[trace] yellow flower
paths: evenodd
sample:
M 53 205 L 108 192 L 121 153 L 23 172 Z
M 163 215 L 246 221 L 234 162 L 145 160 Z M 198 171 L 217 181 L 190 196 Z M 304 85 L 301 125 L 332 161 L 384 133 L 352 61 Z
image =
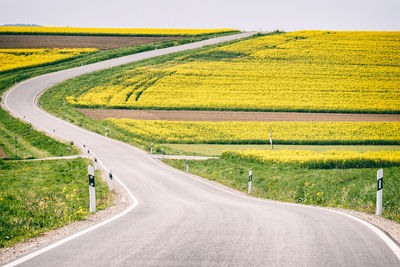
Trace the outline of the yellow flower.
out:
M 131 69 L 117 73 L 106 80 L 100 85 L 95 85 L 84 94 L 68 98 L 68 103 L 82 105 L 97 105 L 106 107 L 165 108 L 263 110 L 311 111 L 325 111 L 400 112 L 400 91 L 398 90 L 400 81 L 400 69 L 397 64 L 400 60 L 400 32 L 346 32 L 300 31 L 245 40 L 194 54 L 189 54 L 167 64 Z M 212 54 L 225 54 L 227 58 L 213 59 Z
M 37 65 L 61 60 L 69 58 L 75 57 L 93 52 L 99 50 L 91 48 L 90 49 L 86 48 L 82 49 L 78 49 L 0 49 L 0 71 L 3 71 L 20 68 Z M 1 26 L 0 29 L 1 32 Z
M 289 163 L 313 164 L 316 166 L 325 167 L 323 166 L 333 167 L 328 163 L 334 163 L 334 166 L 338 165 L 340 166 L 346 161 L 348 164 L 353 163 L 353 165 L 362 164 L 365 162 L 371 162 L 388 164 L 389 163 L 396 165 L 400 165 L 400 151 L 373 151 L 361 152 L 337 150 L 322 152 L 317 152 L 305 150 L 292 150 L 258 150 L 236 151 L 224 151 L 222 156 L 227 155 L 233 157 L 247 159 L 253 159 L 262 162 Z M 303 183 L 308 187 L 309 182 Z M 346 187 L 343 187 L 342 191 L 346 191 Z M 312 184 L 312 188 L 316 185 Z
M 266 143 L 269 142 L 269 135 L 267 129 L 272 129 L 272 133 L 275 140 L 287 142 L 298 142 L 302 143 L 311 142 L 319 143 L 342 142 L 373 142 L 400 142 L 400 122 L 283 122 L 253 122 L 231 121 L 218 122 L 198 121 L 168 121 L 121 119 L 106 119 L 111 123 L 140 137 L 145 140 L 152 140 L 161 142 L 180 143 L 223 143 L 246 142 Z

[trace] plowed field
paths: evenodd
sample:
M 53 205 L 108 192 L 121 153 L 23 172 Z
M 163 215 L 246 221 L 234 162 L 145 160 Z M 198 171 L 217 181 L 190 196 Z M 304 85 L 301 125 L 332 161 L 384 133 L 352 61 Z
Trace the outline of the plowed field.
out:
M 136 45 L 163 41 L 184 38 L 182 37 L 126 37 L 104 36 L 65 36 L 43 35 L 0 35 L 0 49 L 37 48 L 96 48 L 102 50 L 114 49 L 116 48 Z
M 400 114 L 352 114 L 330 113 L 307 113 L 285 112 L 242 112 L 220 111 L 203 111 L 173 110 L 140 110 L 118 109 L 78 109 L 78 110 L 91 118 L 100 120 L 110 118 L 122 118 L 144 120 L 159 120 L 182 121 L 342 121 L 355 122 L 359 121 L 374 122 L 393 122 L 400 121 Z

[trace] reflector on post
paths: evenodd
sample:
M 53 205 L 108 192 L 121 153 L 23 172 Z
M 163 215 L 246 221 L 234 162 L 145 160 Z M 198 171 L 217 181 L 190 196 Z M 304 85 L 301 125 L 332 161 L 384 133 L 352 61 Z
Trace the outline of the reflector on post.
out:
M 89 165 L 88 168 L 89 184 L 89 188 L 90 206 L 90 212 L 96 212 L 96 206 L 95 187 L 95 181 L 94 170 L 93 166 Z

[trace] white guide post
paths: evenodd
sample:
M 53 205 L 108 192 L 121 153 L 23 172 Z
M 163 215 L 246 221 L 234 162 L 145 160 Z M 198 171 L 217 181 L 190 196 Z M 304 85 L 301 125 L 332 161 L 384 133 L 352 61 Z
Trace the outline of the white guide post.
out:
M 110 170 L 109 173 L 109 191 L 112 191 L 113 187 L 112 189 L 112 178 L 113 180 L 112 170 Z
M 190 171 L 189 170 L 189 161 L 187 158 L 186 163 L 186 172 Z
M 88 168 L 89 184 L 89 188 L 90 206 L 90 212 L 96 212 L 96 204 L 95 187 L 94 170 L 93 166 L 89 165 Z
M 269 131 L 270 141 L 272 151 L 274 149 L 272 140 L 272 136 L 271 131 Z
M 153 143 L 151 143 L 151 146 L 150 153 L 153 154 Z
M 377 172 L 377 198 L 376 209 L 376 213 L 377 215 L 381 215 L 382 213 L 382 200 L 383 182 L 383 169 L 379 169 Z
M 17 147 L 18 141 L 17 140 L 17 136 L 15 136 L 15 157 L 17 157 Z
M 105 137 L 107 137 L 107 126 L 105 129 Z
M 161 150 L 161 158 L 163 161 L 164 152 L 162 147 Z
M 66 117 L 67 123 L 69 121 L 68 112 Z
M 252 188 L 252 172 L 250 169 L 249 174 L 248 189 L 248 194 L 251 194 Z

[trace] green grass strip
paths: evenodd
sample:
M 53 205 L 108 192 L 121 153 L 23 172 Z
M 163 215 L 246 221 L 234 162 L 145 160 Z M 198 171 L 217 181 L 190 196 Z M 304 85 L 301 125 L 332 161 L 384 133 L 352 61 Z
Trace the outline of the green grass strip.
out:
M 0 161 L 0 247 L 5 247 L 38 235 L 42 233 L 65 225 L 71 222 L 81 220 L 89 215 L 89 199 L 87 173 L 88 160 L 79 158 L 70 160 L 34 161 L 25 162 L 9 161 Z M 97 210 L 100 210 L 112 205 L 112 196 L 106 184 L 97 177 L 96 184 Z
M 42 132 L 36 131 L 32 126 L 12 117 L 4 110 L 0 110 L 0 131 L 2 135 L 0 138 L 0 146 L 5 150 L 3 151 L 11 157 L 15 157 L 14 147 L 15 143 L 15 136 L 17 136 L 18 145 L 17 148 L 18 158 L 42 158 L 52 156 L 60 156 L 77 154 L 78 152 L 72 145 L 59 142 L 49 137 Z
M 287 202 L 351 209 L 374 214 L 376 209 L 376 174 L 377 168 L 353 169 L 307 169 L 292 165 L 283 165 L 253 162 L 237 159 L 213 159 L 205 161 L 190 161 L 190 172 L 213 181 L 218 182 L 243 192 L 247 192 L 249 170 L 253 171 L 252 195 L 264 198 Z M 398 191 L 400 187 L 400 167 L 383 168 L 384 175 L 383 208 L 383 217 L 400 223 L 400 195 Z M 186 166 L 186 160 L 164 160 L 164 162 L 178 169 L 185 170 Z

